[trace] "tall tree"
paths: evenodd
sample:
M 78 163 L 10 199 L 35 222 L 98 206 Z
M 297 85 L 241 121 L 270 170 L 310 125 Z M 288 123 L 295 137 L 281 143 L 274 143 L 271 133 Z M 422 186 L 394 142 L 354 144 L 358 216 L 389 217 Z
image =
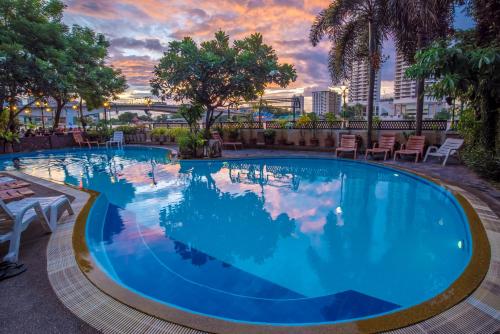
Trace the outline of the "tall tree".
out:
M 405 58 L 411 64 L 415 63 L 415 55 L 417 51 L 425 48 L 430 45 L 433 41 L 449 36 L 452 31 L 453 24 L 454 8 L 458 0 L 389 0 L 390 12 L 390 19 L 397 49 Z M 416 80 L 416 134 L 421 136 L 425 91 L 425 78 L 420 78 Z
M 0 106 L 7 102 L 9 106 L 7 128 L 14 132 L 16 117 L 27 107 L 34 103 L 34 99 L 17 109 L 17 104 L 21 103 L 21 97 L 33 96 L 38 98 L 43 95 L 42 90 L 47 74 L 46 70 L 48 65 L 55 63 L 57 58 L 61 55 L 64 45 L 61 37 L 65 31 L 65 27 L 61 22 L 64 5 L 60 0 L 1 0 L 0 5 Z
M 329 68 L 333 83 L 337 84 L 349 78 L 353 63 L 359 60 L 367 61 L 369 76 L 367 109 L 368 129 L 367 133 L 368 141 L 367 146 L 371 147 L 372 133 L 372 125 L 374 102 L 375 75 L 380 66 L 381 60 L 381 45 L 388 31 L 387 9 L 388 4 L 386 0 L 335 0 L 327 8 L 321 11 L 312 25 L 309 38 L 313 46 L 317 45 L 324 36 L 328 37 L 333 44 L 329 54 Z
M 263 43 L 262 35 L 258 33 L 253 34 L 241 40 L 236 40 L 230 45 L 229 37 L 224 31 L 218 31 L 213 40 L 202 42 L 199 46 L 189 36 L 180 41 L 172 41 L 154 71 L 154 77 L 151 81 L 152 93 L 164 99 L 171 99 L 180 102 L 203 106 L 206 114 L 205 125 L 207 132 L 223 111 L 217 112 L 217 108 L 224 108 L 238 100 L 254 100 L 261 94 L 268 85 L 277 85 L 283 88 L 296 79 L 296 71 L 292 65 L 279 63 L 276 53 L 272 47 Z
M 45 86 L 45 94 L 52 97 L 56 102 L 56 107 L 53 127 L 58 127 L 62 110 L 69 101 L 77 96 L 84 97 L 88 110 L 101 107 L 104 101 L 110 99 L 115 99 L 117 95 L 126 89 L 126 82 L 120 71 L 106 65 L 109 43 L 102 34 L 97 34 L 89 28 L 76 25 L 64 35 L 65 51 L 52 66 L 47 69 L 47 73 L 51 73 L 50 81 Z M 80 112 L 80 118 L 84 114 Z

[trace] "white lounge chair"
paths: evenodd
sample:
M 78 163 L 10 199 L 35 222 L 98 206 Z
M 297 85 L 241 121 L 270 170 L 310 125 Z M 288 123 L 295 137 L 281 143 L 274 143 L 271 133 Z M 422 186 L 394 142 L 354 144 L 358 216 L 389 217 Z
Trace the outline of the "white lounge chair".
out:
M 4 257 L 4 261 L 17 262 L 19 251 L 21 233 L 26 230 L 30 223 L 38 218 L 42 223 L 44 228 L 52 232 L 57 228 L 57 216 L 60 209 L 67 210 L 70 215 L 74 214 L 68 198 L 64 195 L 53 197 L 35 197 L 27 198 L 17 201 L 11 202 L 7 204 L 0 199 L 0 206 L 3 210 L 10 218 L 12 222 L 8 222 L 9 226 L 1 226 L 5 222 L 0 222 L 0 244 L 9 240 L 9 247 L 8 254 Z M 46 219 L 48 214 L 51 219 Z
M 123 144 L 124 136 L 122 131 L 116 131 L 113 133 L 113 137 L 110 140 L 106 142 L 106 147 L 109 147 L 115 144 L 120 148 L 124 147 L 123 146 Z
M 439 157 L 440 158 L 444 158 L 442 165 L 445 166 L 447 161 L 449 157 L 457 153 L 463 144 L 464 140 L 456 138 L 447 138 L 443 144 L 439 148 L 436 146 L 430 146 L 427 150 L 424 160 L 424 163 L 429 156 Z

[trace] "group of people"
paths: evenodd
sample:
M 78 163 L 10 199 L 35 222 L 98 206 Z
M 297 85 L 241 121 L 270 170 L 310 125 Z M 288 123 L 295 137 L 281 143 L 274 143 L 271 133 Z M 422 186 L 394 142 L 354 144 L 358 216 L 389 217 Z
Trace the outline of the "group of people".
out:
M 46 136 L 51 135 L 62 135 L 75 132 L 81 132 L 84 130 L 80 127 L 70 127 L 68 128 L 64 125 L 63 127 L 59 127 L 55 129 L 53 127 L 47 128 L 45 128 L 39 127 L 35 129 L 27 128 L 28 129 L 21 128 L 19 133 L 20 137 Z

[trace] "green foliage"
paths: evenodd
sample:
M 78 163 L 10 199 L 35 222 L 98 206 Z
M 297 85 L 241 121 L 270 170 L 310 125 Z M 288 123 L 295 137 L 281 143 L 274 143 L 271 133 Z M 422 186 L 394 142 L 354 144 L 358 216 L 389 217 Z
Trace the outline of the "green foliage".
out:
M 434 119 L 439 120 L 447 120 L 451 119 L 451 115 L 450 111 L 446 109 L 442 109 L 442 110 L 438 112 L 434 115 Z
M 162 136 L 167 136 L 169 131 L 168 130 L 170 129 L 163 127 L 157 127 L 152 130 L 151 135 L 156 138 L 160 138 Z
M 181 154 L 188 154 L 195 155 L 198 149 L 204 146 L 206 141 L 201 133 L 188 132 L 187 134 L 182 135 L 177 138 L 177 140 Z
M 353 106 L 346 106 L 343 110 L 342 115 L 345 119 L 352 120 L 359 120 L 363 119 L 363 114 L 364 106 L 360 104 L 357 104 Z
M 62 110 L 66 103 L 78 96 L 83 98 L 90 109 L 102 106 L 104 100 L 114 98 L 126 88 L 125 79 L 120 72 L 106 65 L 107 49 L 109 45 L 102 34 L 95 34 L 91 29 L 74 26 L 70 28 L 62 23 L 64 3 L 58 0 L 5 0 L 0 2 L 0 106 L 7 102 L 12 105 L 20 101 L 20 97 L 33 97 L 32 101 L 16 110 L 11 107 L 7 127 L 12 131 L 16 129 L 15 119 L 26 108 L 33 104 L 35 99 L 53 98 L 57 104 L 54 116 L 54 127 L 57 127 Z
M 190 133 L 190 129 L 186 128 L 179 127 L 176 127 L 172 128 L 168 128 L 167 134 L 172 138 L 175 138 L 176 140 L 181 137 L 185 136 Z
M 474 109 L 470 108 L 463 111 L 458 125 L 458 131 L 463 137 L 466 144 L 461 153 L 462 158 L 467 165 L 484 177 L 496 180 L 500 180 L 500 155 L 492 153 L 492 150 L 487 148 L 484 143 L 484 138 L 480 135 L 483 127 L 482 121 L 477 119 L 475 113 Z
M 5 142 L 10 143 L 16 142 L 19 143 L 19 137 L 18 133 L 13 132 L 9 130 L 4 130 L 6 131 L 0 131 L 0 139 L 4 140 Z
M 311 122 L 310 114 L 304 113 L 297 119 L 296 124 L 299 127 L 305 126 L 310 122 Z
M 237 139 L 239 135 L 239 131 L 237 128 L 231 127 L 224 127 L 222 133 L 224 138 L 228 138 L 230 140 L 235 140 Z
M 226 107 L 240 100 L 254 100 L 263 93 L 267 85 L 275 84 L 284 87 L 296 79 L 296 72 L 292 65 L 278 63 L 278 58 L 273 48 L 263 43 L 263 38 L 261 34 L 255 33 L 241 40 L 235 40 L 230 45 L 229 36 L 220 30 L 213 40 L 202 42 L 199 46 L 192 38 L 187 37 L 180 41 L 174 41 L 170 42 L 167 50 L 154 70 L 154 77 L 151 81 L 153 95 L 159 96 L 163 99 L 172 99 L 176 101 L 189 101 L 190 104 L 203 106 L 206 111 L 205 127 L 210 128 L 222 112 L 215 112 L 216 108 Z
M 326 36 L 332 41 L 332 47 L 329 54 L 329 68 L 332 80 L 336 85 L 349 78 L 349 73 L 354 62 L 361 60 L 367 60 L 372 68 L 376 69 L 380 66 L 381 58 L 381 46 L 384 38 L 389 31 L 388 8 L 388 2 L 383 0 L 379 1 L 360 0 L 350 0 L 346 1 L 332 1 L 329 6 L 318 14 L 311 28 L 309 39 L 314 46 L 318 45 L 321 39 Z M 369 46 L 371 40 L 373 46 L 372 55 L 369 54 Z
M 280 129 L 285 129 L 289 128 L 290 124 L 290 122 L 286 119 L 279 119 L 275 121 L 277 122 Z
M 336 115 L 332 112 L 327 112 L 325 115 L 325 120 L 330 123 L 332 123 L 338 120 Z
M 462 113 L 459 125 L 459 130 L 465 138 L 464 162 L 483 176 L 490 177 L 497 175 L 490 172 L 491 167 L 497 165 L 500 158 L 499 130 L 500 82 L 500 47 L 493 42 L 489 45 L 483 40 L 479 43 L 473 31 L 467 31 L 456 35 L 454 39 L 437 42 L 416 54 L 416 63 L 407 70 L 407 75 L 412 78 L 419 78 L 433 76 L 438 78 L 437 82 L 429 87 L 429 93 L 438 98 L 448 97 L 455 98 L 463 102 L 468 108 Z M 489 166 L 484 169 L 480 166 Z
M 138 133 L 140 129 L 137 127 L 135 126 L 123 125 L 115 128 L 115 131 L 121 131 L 126 135 L 134 135 Z
M 130 124 L 134 118 L 138 116 L 138 114 L 136 113 L 129 112 L 125 112 L 118 115 L 118 119 L 121 123 Z
M 179 114 L 185 119 L 188 124 L 190 128 L 191 132 L 197 132 L 198 128 L 198 122 L 201 118 L 203 114 L 204 110 L 203 106 L 199 105 L 200 104 L 194 105 L 189 105 L 183 104 L 179 109 Z

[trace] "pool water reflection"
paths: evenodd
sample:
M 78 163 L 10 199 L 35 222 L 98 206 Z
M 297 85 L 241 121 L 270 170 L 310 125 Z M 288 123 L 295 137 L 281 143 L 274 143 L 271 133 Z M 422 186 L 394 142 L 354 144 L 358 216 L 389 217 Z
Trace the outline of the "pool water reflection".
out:
M 82 150 L 37 154 L 21 158 L 24 172 L 34 175 L 49 178 L 102 192 L 91 212 L 87 226 L 87 241 L 92 254 L 105 272 L 118 282 L 138 293 L 163 303 L 206 315 L 245 322 L 292 324 L 334 322 L 373 316 L 418 304 L 445 290 L 462 272 L 470 259 L 471 247 L 468 228 L 463 212 L 448 192 L 426 181 L 391 169 L 348 161 L 323 159 L 253 159 L 218 161 L 192 161 L 170 162 L 166 151 L 158 149 L 128 148 L 124 150 Z M 4 168 L 10 168 L 10 161 L 4 161 Z

